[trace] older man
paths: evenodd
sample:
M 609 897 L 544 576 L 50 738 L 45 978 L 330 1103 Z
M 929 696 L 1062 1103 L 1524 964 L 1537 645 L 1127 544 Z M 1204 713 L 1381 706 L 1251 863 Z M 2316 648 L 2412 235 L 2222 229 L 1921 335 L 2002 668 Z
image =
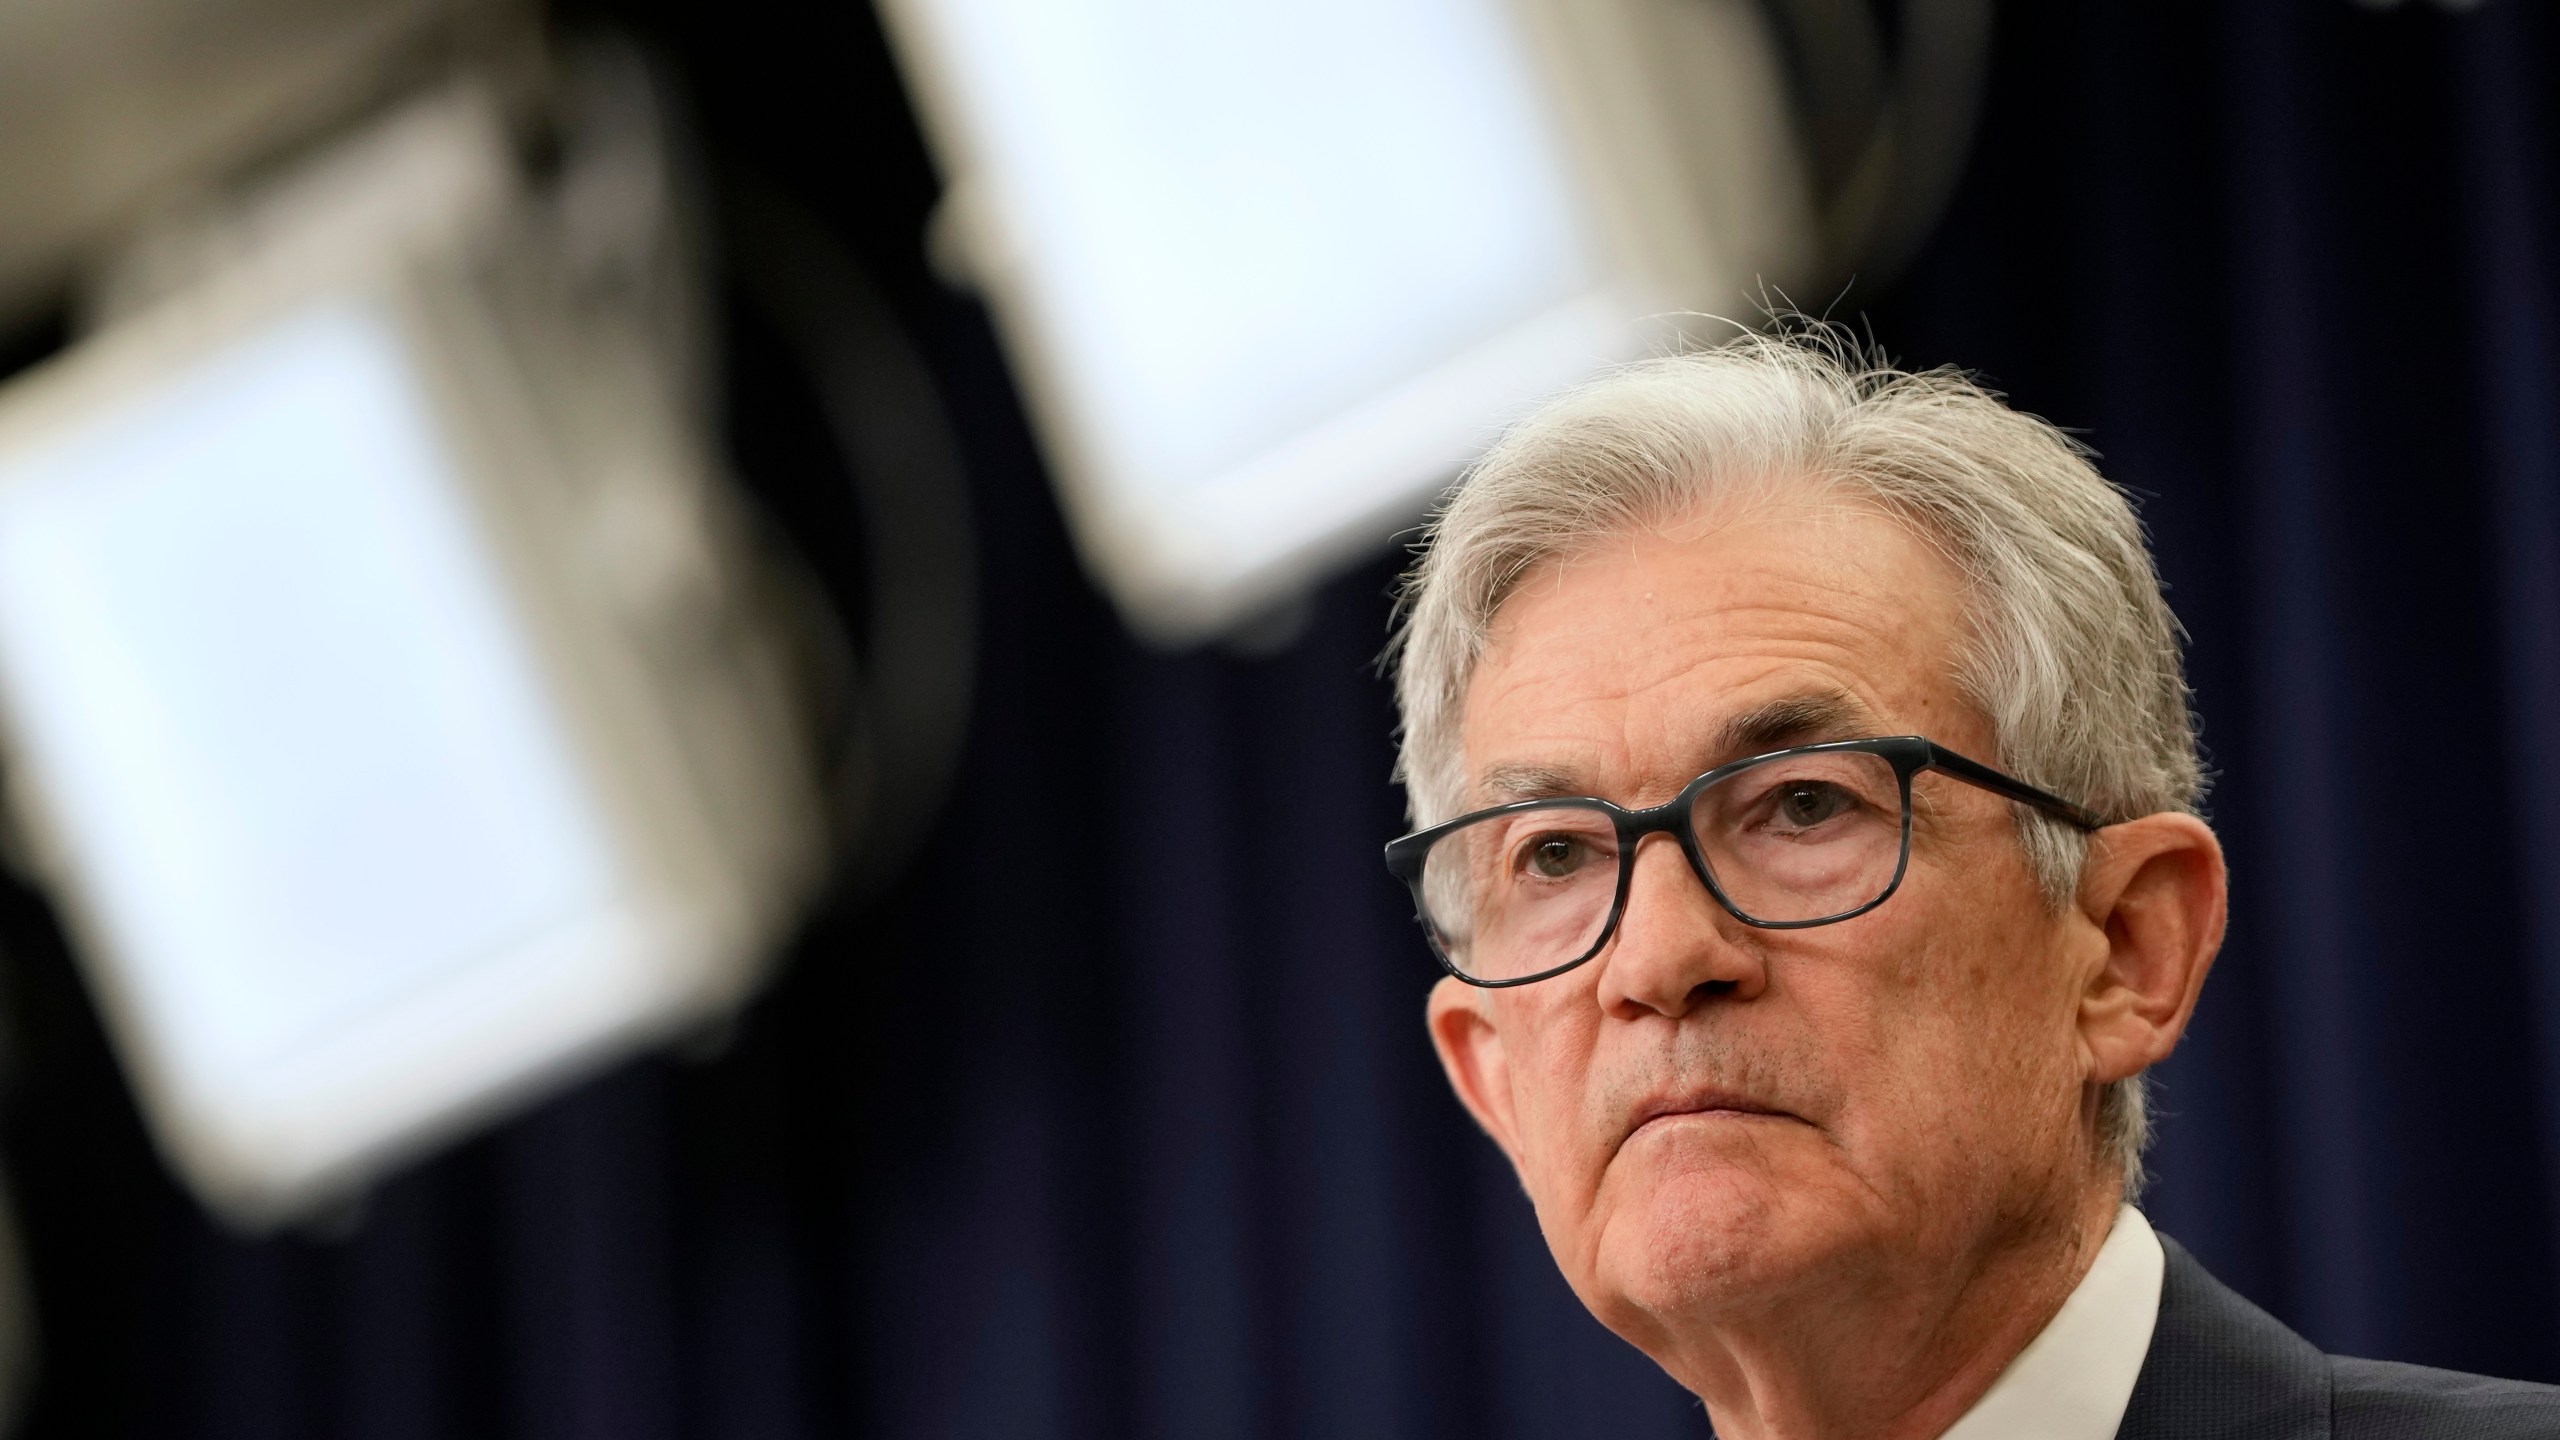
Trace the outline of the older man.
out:
M 1898 373 L 1818 328 L 1634 366 L 1555 402 L 1510 431 L 1440 515 L 1412 583 L 1400 662 L 1405 774 L 1418 831 L 1388 847 L 1448 975 L 1429 997 L 1428 1029 L 1459 1099 L 1516 1166 L 1558 1265 L 1591 1312 L 1703 1399 L 1719 1436 L 2093 1440 L 2136 1437 L 2481 1437 L 2560 1433 L 2560 1391 L 2324 1355 L 2224 1288 L 2131 1207 L 2145 1135 L 2143 1072 L 2178 1042 L 2223 934 L 2226 875 L 2215 835 L 2196 814 L 2201 782 L 2174 626 L 2129 505 L 2065 436 L 1950 372 Z

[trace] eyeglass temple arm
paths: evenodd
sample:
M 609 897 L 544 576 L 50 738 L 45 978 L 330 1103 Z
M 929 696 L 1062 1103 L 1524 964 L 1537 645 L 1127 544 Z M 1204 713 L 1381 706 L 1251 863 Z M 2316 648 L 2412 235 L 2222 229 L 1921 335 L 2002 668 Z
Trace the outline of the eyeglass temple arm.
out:
M 2012 800 L 2032 807 L 2083 830 L 2104 829 L 2104 822 L 2082 807 L 1967 758 L 1931 742 L 1928 765 Z

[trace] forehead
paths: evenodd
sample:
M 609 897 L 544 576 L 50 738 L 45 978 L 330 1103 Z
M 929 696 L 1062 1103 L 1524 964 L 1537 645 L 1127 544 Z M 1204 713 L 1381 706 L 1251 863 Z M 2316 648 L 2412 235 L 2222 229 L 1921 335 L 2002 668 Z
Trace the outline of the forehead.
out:
M 1526 574 L 1497 614 L 1467 694 L 1462 731 L 1471 796 L 1483 799 L 1488 776 L 1536 771 L 1616 790 L 1667 790 L 1735 751 L 1854 733 L 1923 733 L 1964 748 L 1986 749 L 1982 723 L 1956 694 L 1955 664 L 1963 632 L 1963 585 L 1951 563 L 1905 525 L 1863 504 L 1827 500 L 1733 503 L 1544 563 Z M 1762 723 L 1771 716 L 1803 718 L 1793 733 Z

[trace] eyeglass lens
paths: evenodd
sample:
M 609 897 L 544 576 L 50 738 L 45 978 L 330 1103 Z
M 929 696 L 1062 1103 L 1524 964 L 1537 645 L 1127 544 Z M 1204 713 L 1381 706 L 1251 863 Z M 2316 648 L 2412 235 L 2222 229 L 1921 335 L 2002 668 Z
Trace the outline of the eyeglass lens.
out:
M 1846 751 L 1782 755 L 1736 772 L 1699 792 L 1688 819 L 1709 871 L 1734 907 L 1753 920 L 1771 923 L 1818 921 L 1854 911 L 1878 899 L 1892 883 L 1901 858 L 1904 798 L 1895 768 L 1879 754 Z M 1587 806 L 1552 806 L 1490 816 L 1444 835 L 1425 856 L 1420 901 L 1442 952 L 1457 969 L 1474 978 L 1497 981 L 1531 976 L 1577 960 L 1599 944 L 1617 893 L 1622 858 L 1616 826 L 1609 812 Z

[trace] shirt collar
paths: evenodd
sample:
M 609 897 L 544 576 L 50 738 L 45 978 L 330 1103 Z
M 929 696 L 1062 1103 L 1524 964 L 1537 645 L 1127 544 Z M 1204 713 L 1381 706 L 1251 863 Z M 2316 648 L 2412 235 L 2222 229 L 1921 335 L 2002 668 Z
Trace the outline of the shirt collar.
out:
M 2000 1375 L 1991 1388 L 1942 1436 L 1942 1440 L 2113 1440 L 2130 1399 L 2157 1322 L 2165 1265 L 2161 1244 L 2142 1213 L 2128 1205 L 2122 1207 L 2091 1267 L 2051 1321 Z

